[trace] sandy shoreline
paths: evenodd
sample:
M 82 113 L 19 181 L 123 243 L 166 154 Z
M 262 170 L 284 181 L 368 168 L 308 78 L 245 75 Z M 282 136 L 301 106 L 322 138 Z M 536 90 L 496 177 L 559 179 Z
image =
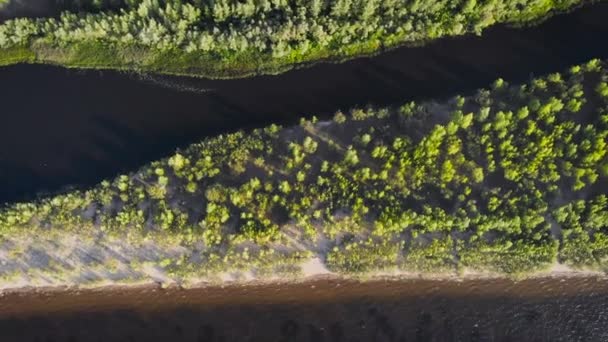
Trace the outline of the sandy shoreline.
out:
M 95 238 L 58 233 L 43 239 L 29 237 L 5 239 L 0 243 L 0 299 L 8 293 L 67 292 L 83 290 L 117 292 L 125 290 L 157 288 L 196 289 L 230 287 L 289 286 L 320 281 L 340 281 L 371 282 L 388 280 L 395 281 L 443 281 L 458 282 L 476 280 L 519 280 L 546 278 L 608 278 L 604 272 L 591 269 L 575 269 L 556 262 L 543 269 L 524 274 L 511 275 L 503 273 L 482 272 L 467 268 L 445 272 L 416 272 L 401 270 L 397 268 L 360 274 L 342 274 L 330 271 L 320 252 L 293 264 L 287 263 L 292 271 L 285 273 L 259 273 L 257 269 L 228 269 L 209 272 L 205 275 L 196 274 L 197 268 L 205 267 L 204 262 L 193 264 L 182 273 L 175 273 L 165 265 L 166 261 L 178 260 L 197 252 L 196 247 L 187 248 L 177 243 L 161 244 L 152 239 L 140 244 L 130 244 L 128 240 L 99 235 Z
M 113 292 L 127 290 L 173 289 L 188 290 L 195 289 L 224 288 L 282 286 L 289 286 L 320 282 L 355 282 L 360 283 L 418 281 L 449 282 L 482 281 L 504 280 L 516 282 L 533 280 L 578 279 L 591 278 L 608 281 L 608 275 L 602 271 L 573 269 L 565 265 L 556 263 L 548 269 L 520 276 L 510 276 L 505 274 L 465 270 L 459 274 L 455 273 L 425 273 L 398 271 L 390 272 L 378 272 L 356 276 L 350 275 L 343 275 L 328 271 L 317 257 L 301 265 L 304 275 L 296 277 L 277 277 L 257 278 L 246 272 L 245 276 L 235 278 L 229 274 L 223 275 L 221 281 L 199 278 L 188 279 L 182 282 L 173 280 L 163 282 L 144 280 L 135 282 L 107 281 L 99 282 L 92 285 L 82 284 L 61 284 L 49 286 L 38 286 L 22 282 L 15 284 L 0 284 L 0 299 L 8 294 L 49 293 L 89 291 Z

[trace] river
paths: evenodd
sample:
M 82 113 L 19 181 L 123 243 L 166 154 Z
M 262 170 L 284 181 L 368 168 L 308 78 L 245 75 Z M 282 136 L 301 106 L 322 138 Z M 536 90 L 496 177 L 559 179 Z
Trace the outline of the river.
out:
M 0 301 L 0 329 L 3 341 L 44 342 L 181 341 L 202 342 L 223 341 L 308 341 L 312 342 L 331 341 L 410 341 L 414 342 L 447 341 L 479 342 L 486 341 L 539 342 L 608 341 L 608 283 L 605 278 L 577 278 L 555 279 L 547 278 L 521 281 L 499 280 L 434 281 L 424 280 L 355 282 L 326 279 L 292 285 L 233 286 L 184 290 L 149 287 L 107 290 L 79 290 L 44 292 L 18 292 L 5 294 Z
M 372 58 L 362 58 L 339 64 L 322 64 L 273 76 L 263 76 L 237 80 L 214 80 L 135 75 L 109 71 L 80 71 L 41 65 L 17 65 L 0 69 L 0 98 L 2 105 L 2 122 L 0 126 L 0 203 L 30 199 L 42 192 L 54 192 L 70 186 L 89 186 L 119 173 L 131 171 L 149 161 L 163 157 L 179 146 L 185 146 L 217 133 L 262 126 L 272 123 L 295 124 L 300 116 L 329 116 L 336 110 L 370 104 L 381 106 L 412 100 L 437 99 L 487 86 L 499 76 L 513 82 L 527 81 L 532 70 L 538 74 L 561 70 L 572 64 L 595 58 L 608 58 L 608 19 L 608 3 L 601 3 L 563 15 L 559 15 L 536 27 L 521 29 L 498 26 L 488 29 L 482 37 L 472 36 L 442 39 L 422 47 L 397 49 Z

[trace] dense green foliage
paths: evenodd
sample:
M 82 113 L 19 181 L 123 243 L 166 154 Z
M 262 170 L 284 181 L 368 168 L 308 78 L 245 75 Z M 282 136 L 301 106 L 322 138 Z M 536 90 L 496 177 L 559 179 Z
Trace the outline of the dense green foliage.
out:
M 554 216 L 557 221 L 563 228 L 563 240 L 560 256 L 565 263 L 576 266 L 587 265 L 598 265 L 602 266 L 606 261 L 608 254 L 608 199 L 605 195 L 601 195 L 588 202 L 582 200 L 578 200 L 554 210 Z
M 349 115 L 338 112 L 330 123 L 303 119 L 298 127 L 287 128 L 272 126 L 249 133 L 239 132 L 208 139 L 129 175 L 122 175 L 87 191 L 72 192 L 31 203 L 9 205 L 0 212 L 0 233 L 5 237 L 21 234 L 42 234 L 59 230 L 92 235 L 102 232 L 137 241 L 149 239 L 178 241 L 199 251 L 194 255 L 165 263 L 178 274 L 207 274 L 224 269 L 257 267 L 259 271 L 288 267 L 301 258 L 317 255 L 334 271 L 349 273 L 394 269 L 429 272 L 471 269 L 512 274 L 533 271 L 550 266 L 558 260 L 573 266 L 605 267 L 608 250 L 608 93 L 608 69 L 602 61 L 594 60 L 561 74 L 555 73 L 520 86 L 510 86 L 499 78 L 490 90 L 481 90 L 471 97 L 458 96 L 445 103 L 409 103 L 397 108 L 352 110 Z
M 106 67 L 151 70 L 170 73 L 184 73 L 220 77 L 231 77 L 263 72 L 278 72 L 296 64 L 324 59 L 340 59 L 377 52 L 382 49 L 404 43 L 419 43 L 441 37 L 481 31 L 494 23 L 526 23 L 542 19 L 553 11 L 562 11 L 592 0 L 414 0 L 410 1 L 382 0 L 154 0 L 99 1 L 85 1 L 79 7 L 89 8 L 89 12 L 72 13 L 66 11 L 58 18 L 27 19 L 23 18 L 8 21 L 0 25 L 0 64 L 14 63 L 14 59 L 4 57 L 8 48 L 25 47 L 36 55 L 36 61 L 55 63 L 78 67 Z

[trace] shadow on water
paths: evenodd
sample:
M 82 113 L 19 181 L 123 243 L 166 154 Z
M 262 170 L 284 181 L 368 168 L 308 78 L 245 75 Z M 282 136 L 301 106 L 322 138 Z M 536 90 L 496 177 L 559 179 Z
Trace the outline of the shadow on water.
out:
M 0 23 L 10 19 L 25 17 L 29 17 L 33 18 L 37 17 L 56 16 L 60 13 L 62 9 L 68 9 L 65 5 L 65 1 L 57 0 L 10 0 L 7 4 L 0 6 Z
M 21 294 L 19 299 L 9 295 L 2 300 L 20 308 L 11 314 L 3 313 L 0 318 L 2 341 L 44 342 L 117 341 L 166 341 L 213 342 L 244 341 L 361 342 L 374 341 L 415 342 L 448 341 L 479 342 L 536 342 L 607 341 L 608 337 L 607 324 L 608 289 L 605 280 L 585 279 L 568 280 L 550 279 L 546 280 L 529 280 L 518 283 L 503 280 L 451 282 L 424 281 L 367 283 L 363 284 L 332 281 L 317 281 L 313 290 L 309 284 L 289 285 L 271 285 L 254 288 L 243 288 L 137 291 L 132 290 L 71 292 L 47 295 L 40 301 L 40 294 Z M 30 310 L 46 310 L 46 314 L 26 314 Z M 120 304 L 113 300 L 109 296 L 120 296 Z M 79 309 L 68 308 L 78 302 Z
M 116 10 L 126 6 L 123 0 L 9 0 L 4 5 L 0 5 L 0 24 L 7 20 L 19 18 L 29 18 L 52 17 L 59 18 L 62 12 L 67 11 L 75 13 L 87 13 L 96 12 L 102 10 Z
M 39 65 L 18 65 L 0 69 L 0 99 L 2 103 L 2 121 L 0 128 L 0 202 L 29 199 L 39 192 L 60 190 L 68 185 L 86 186 L 138 167 L 152 160 L 165 156 L 177 147 L 201 140 L 207 136 L 241 128 L 259 127 L 273 122 L 294 124 L 299 117 L 315 114 L 326 118 L 337 109 L 347 109 L 361 104 L 387 105 L 414 99 L 440 98 L 484 87 L 499 76 L 514 82 L 526 81 L 530 76 L 529 72 L 543 73 L 561 70 L 569 65 L 597 57 L 608 58 L 608 45 L 603 43 L 608 35 L 608 3 L 602 3 L 565 15 L 557 16 L 537 27 L 522 29 L 496 27 L 486 31 L 483 37 L 469 36 L 456 39 L 442 39 L 424 47 L 399 49 L 371 58 L 363 58 L 340 64 L 324 64 L 275 76 L 264 76 L 238 80 L 212 80 L 128 75 L 106 71 L 78 71 Z

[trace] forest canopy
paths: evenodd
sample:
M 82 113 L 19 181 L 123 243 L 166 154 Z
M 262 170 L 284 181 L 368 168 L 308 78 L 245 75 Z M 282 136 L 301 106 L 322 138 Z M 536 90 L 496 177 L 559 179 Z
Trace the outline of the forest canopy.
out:
M 323 59 L 337 60 L 376 52 L 389 47 L 409 43 L 421 43 L 441 37 L 474 33 L 481 34 L 482 30 L 496 23 L 525 24 L 540 20 L 557 11 L 564 11 L 587 2 L 583 0 L 416 0 L 409 1 L 387 0 L 147 0 L 100 1 L 78 2 L 78 11 L 65 11 L 57 18 L 19 18 L 6 21 L 0 25 L 0 65 L 26 61 L 59 64 L 76 67 L 130 69 L 171 73 L 201 75 L 209 77 L 235 77 L 258 73 L 276 73 L 300 63 L 312 62 Z

